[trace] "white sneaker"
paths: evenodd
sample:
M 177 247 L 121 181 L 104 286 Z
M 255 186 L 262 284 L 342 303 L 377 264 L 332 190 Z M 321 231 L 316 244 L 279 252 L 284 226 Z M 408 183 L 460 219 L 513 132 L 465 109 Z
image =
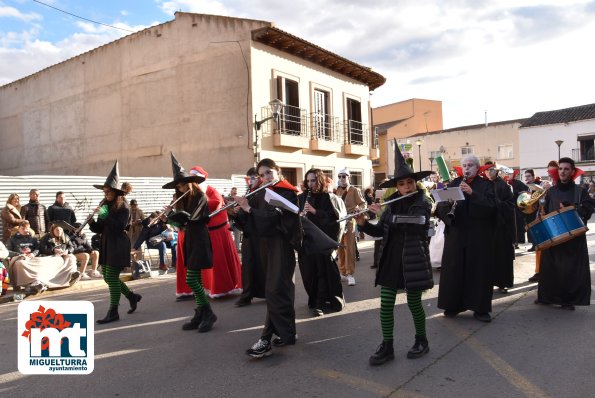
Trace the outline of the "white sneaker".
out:
M 89 276 L 93 278 L 101 278 L 103 277 L 101 273 L 100 272 L 96 270 L 89 271 Z
M 82 273 L 80 279 L 81 280 L 90 280 L 91 278 L 90 276 L 85 273 Z
M 349 278 L 345 275 L 341 274 L 341 282 L 346 282 L 348 279 Z
M 355 278 L 351 275 L 349 275 L 345 278 L 347 278 L 348 285 L 350 286 L 354 286 L 356 283 Z

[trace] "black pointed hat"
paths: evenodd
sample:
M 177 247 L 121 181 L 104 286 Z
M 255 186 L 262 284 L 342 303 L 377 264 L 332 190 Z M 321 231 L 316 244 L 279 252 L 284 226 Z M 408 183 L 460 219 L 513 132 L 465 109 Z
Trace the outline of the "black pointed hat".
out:
M 182 183 L 196 182 L 198 184 L 202 183 L 207 178 L 199 173 L 193 174 L 188 173 L 178 161 L 172 151 L 171 156 L 173 175 L 174 180 L 162 186 L 163 189 L 171 189 L 175 188 L 177 184 Z
M 103 190 L 104 187 L 108 187 L 115 191 L 118 195 L 122 196 L 127 194 L 128 192 L 121 189 L 119 181 L 119 170 L 118 161 L 117 159 L 114 165 L 104 184 L 102 185 L 96 185 L 98 184 L 93 185 L 95 188 Z
M 417 181 L 422 179 L 430 175 L 432 171 L 423 171 L 415 172 L 407 163 L 404 158 L 395 139 L 394 141 L 395 155 L 395 174 L 393 178 L 381 184 L 378 188 L 384 188 L 395 187 L 398 181 L 402 179 L 408 178 L 412 178 Z

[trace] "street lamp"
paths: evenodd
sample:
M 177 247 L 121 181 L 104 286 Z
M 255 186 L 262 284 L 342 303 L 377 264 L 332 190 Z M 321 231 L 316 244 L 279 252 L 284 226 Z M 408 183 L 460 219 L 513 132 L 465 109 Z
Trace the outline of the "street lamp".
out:
M 254 165 L 256 166 L 259 161 L 259 149 L 258 151 L 259 140 L 258 133 L 264 123 L 269 120 L 273 119 L 277 124 L 279 121 L 279 117 L 284 104 L 278 98 L 269 102 L 269 105 L 271 109 L 272 115 L 259 121 L 256 119 L 258 114 L 255 114 L 254 119 L 255 134 L 254 147 Z
M 418 139 L 415 143 L 418 147 L 419 166 L 419 170 L 417 171 L 421 171 L 421 148 L 422 140 Z
M 555 143 L 557 144 L 558 148 L 558 161 L 560 158 L 560 148 L 564 141 L 562 140 L 556 140 Z
M 430 171 L 433 171 L 433 163 L 434 157 L 429 157 L 430 165 Z

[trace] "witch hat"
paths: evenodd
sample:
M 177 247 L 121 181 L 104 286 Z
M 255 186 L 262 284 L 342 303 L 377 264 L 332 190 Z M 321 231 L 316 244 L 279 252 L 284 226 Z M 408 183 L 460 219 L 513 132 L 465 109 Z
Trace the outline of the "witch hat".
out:
M 100 186 L 96 184 L 92 186 L 102 191 L 104 187 L 108 187 L 116 192 L 116 194 L 122 196 L 127 194 L 128 192 L 120 188 L 119 177 L 119 170 L 118 161 L 117 159 L 114 165 L 104 184 Z
M 403 179 L 408 178 L 412 178 L 417 181 L 422 179 L 430 175 L 432 171 L 424 171 L 414 172 L 412 168 L 408 165 L 403 156 L 401 152 L 397 143 L 396 139 L 394 139 L 395 156 L 395 174 L 393 178 L 381 184 L 378 188 L 385 188 L 396 187 L 397 181 Z
M 206 176 L 201 174 L 200 172 L 192 173 L 188 173 L 178 161 L 172 151 L 171 156 L 173 176 L 174 180 L 162 186 L 163 189 L 172 189 L 176 187 L 179 183 L 184 183 L 195 182 L 199 184 L 205 180 Z

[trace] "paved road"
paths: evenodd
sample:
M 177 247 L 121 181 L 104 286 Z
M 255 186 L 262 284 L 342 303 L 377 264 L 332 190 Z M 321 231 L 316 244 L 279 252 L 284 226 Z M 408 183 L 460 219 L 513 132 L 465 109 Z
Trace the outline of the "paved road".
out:
M 17 369 L 16 303 L 0 305 L 0 394 L 4 397 L 63 396 L 78 395 L 101 396 L 294 397 L 565 397 L 592 396 L 595 386 L 593 374 L 595 353 L 595 313 L 591 307 L 579 307 L 573 312 L 534 305 L 535 285 L 525 282 L 533 273 L 534 255 L 521 250 L 515 264 L 517 286 L 506 295 L 494 292 L 494 321 L 488 325 L 474 320 L 470 312 L 453 319 L 446 319 L 436 307 L 437 287 L 423 295 L 428 321 L 427 326 L 431 352 L 419 360 L 407 360 L 405 356 L 414 339 L 413 324 L 402 294 L 397 297 L 395 334 L 396 360 L 381 367 L 371 368 L 367 361 L 381 340 L 378 316 L 378 289 L 373 287 L 373 270 L 369 269 L 372 256 L 372 242 L 361 242 L 362 261 L 357 264 L 357 286 L 344 288 L 348 305 L 344 312 L 319 318 L 310 318 L 300 277 L 296 275 L 296 305 L 299 340 L 297 346 L 275 349 L 273 355 L 262 360 L 251 360 L 243 353 L 258 337 L 264 319 L 265 305 L 261 300 L 245 308 L 233 307 L 234 298 L 217 300 L 212 304 L 219 318 L 212 332 L 204 334 L 181 331 L 181 324 L 192 315 L 193 302 L 174 302 L 175 280 L 170 276 L 129 283 L 143 298 L 136 313 L 127 315 L 123 304 L 120 322 L 97 326 L 95 338 L 95 371 L 89 376 L 22 376 Z M 88 300 L 94 303 L 96 317 L 103 317 L 108 305 L 106 288 L 72 292 L 40 298 L 60 300 Z M 590 244 L 595 245 L 595 235 L 590 235 Z M 435 280 L 439 282 L 439 272 L 435 272 Z

